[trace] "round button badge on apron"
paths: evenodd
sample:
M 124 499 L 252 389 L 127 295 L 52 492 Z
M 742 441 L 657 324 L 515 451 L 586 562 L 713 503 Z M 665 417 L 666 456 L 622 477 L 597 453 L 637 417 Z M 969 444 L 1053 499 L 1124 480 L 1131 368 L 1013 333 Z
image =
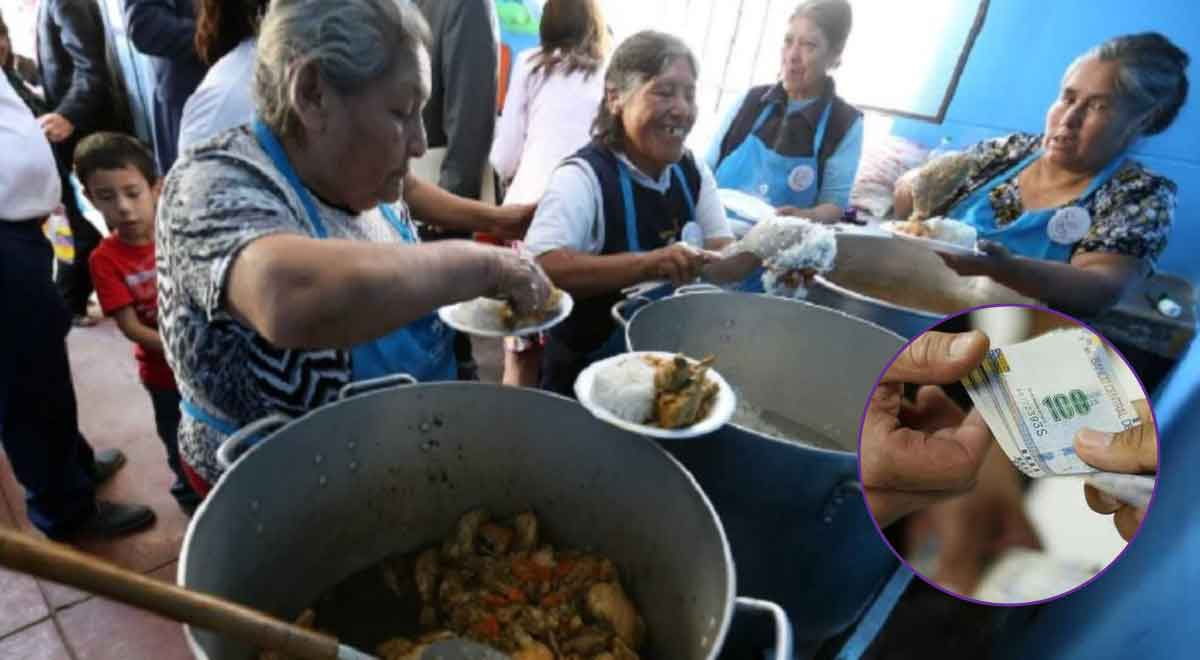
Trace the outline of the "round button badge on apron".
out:
M 799 165 L 792 169 L 787 180 L 789 188 L 793 191 L 798 193 L 803 192 L 811 188 L 815 181 L 816 177 L 816 171 L 811 165 Z
M 1062 245 L 1072 245 L 1085 238 L 1091 227 L 1091 215 L 1084 209 L 1077 206 L 1071 206 L 1058 210 L 1051 218 L 1047 226 L 1047 234 L 1052 242 Z

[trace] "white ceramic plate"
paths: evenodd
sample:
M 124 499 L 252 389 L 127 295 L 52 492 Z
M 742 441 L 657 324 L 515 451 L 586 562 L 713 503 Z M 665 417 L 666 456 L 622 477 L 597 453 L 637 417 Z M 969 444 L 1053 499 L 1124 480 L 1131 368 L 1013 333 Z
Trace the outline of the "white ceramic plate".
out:
M 696 437 L 713 432 L 725 425 L 732 417 L 736 407 L 736 395 L 722 376 L 710 367 L 705 376 L 719 386 L 716 399 L 707 417 L 689 427 L 678 429 L 667 429 L 630 422 L 619 417 L 595 402 L 592 396 L 596 374 L 628 359 L 640 359 L 644 356 L 655 356 L 670 359 L 675 353 L 653 351 L 625 353 L 591 364 L 581 372 L 574 385 L 577 400 L 590 412 L 600 420 L 633 433 L 665 439 L 680 439 Z
M 570 314 L 573 308 L 573 299 L 567 291 L 562 291 L 558 313 L 540 324 L 509 329 L 503 328 L 499 319 L 500 310 L 505 303 L 499 300 L 482 297 L 439 308 L 438 315 L 441 320 L 456 330 L 469 334 L 486 337 L 525 336 L 544 331 L 565 320 Z M 480 323 L 481 317 L 492 322 L 489 324 Z
M 880 225 L 882 229 L 896 238 L 924 246 L 933 251 L 950 254 L 969 256 L 980 255 L 979 251 L 975 247 L 968 248 L 958 244 L 932 239 L 913 236 L 896 228 L 901 223 L 897 221 L 887 221 Z

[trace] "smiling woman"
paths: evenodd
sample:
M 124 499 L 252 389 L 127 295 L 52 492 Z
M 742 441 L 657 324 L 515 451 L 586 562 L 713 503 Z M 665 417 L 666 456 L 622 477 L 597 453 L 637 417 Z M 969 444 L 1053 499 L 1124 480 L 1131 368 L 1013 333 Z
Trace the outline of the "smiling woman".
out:
M 586 365 L 623 349 L 622 339 L 608 313 L 623 288 L 650 280 L 668 279 L 678 284 L 693 281 L 714 256 L 681 242 L 685 235 L 700 234 L 705 248 L 718 250 L 733 240 L 710 170 L 683 145 L 696 119 L 696 58 L 681 40 L 665 33 L 646 31 L 635 34 L 618 47 L 606 72 L 605 91 L 592 131 L 593 141 L 557 168 L 526 236 L 526 244 L 558 287 L 570 292 L 578 302 L 570 318 L 552 330 L 543 358 L 542 387 L 570 396 L 575 378 Z

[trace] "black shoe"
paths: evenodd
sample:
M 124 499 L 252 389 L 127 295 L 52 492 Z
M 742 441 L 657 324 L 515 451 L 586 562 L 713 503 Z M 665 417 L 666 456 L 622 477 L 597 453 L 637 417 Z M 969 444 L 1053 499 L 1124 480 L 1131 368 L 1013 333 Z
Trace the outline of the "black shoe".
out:
M 139 530 L 153 523 L 156 517 L 152 509 L 142 505 L 117 503 L 105 500 L 96 500 L 96 512 L 78 527 L 66 533 L 55 536 L 56 540 L 69 540 L 81 537 L 115 537 Z
M 96 452 L 94 462 L 94 466 L 92 474 L 94 482 L 98 485 L 104 483 L 114 475 L 126 462 L 126 458 L 122 451 L 118 449 L 107 449 Z
M 171 494 L 182 511 L 190 517 L 198 507 L 202 500 L 200 496 L 196 494 L 186 482 L 182 480 L 177 480 L 170 490 Z

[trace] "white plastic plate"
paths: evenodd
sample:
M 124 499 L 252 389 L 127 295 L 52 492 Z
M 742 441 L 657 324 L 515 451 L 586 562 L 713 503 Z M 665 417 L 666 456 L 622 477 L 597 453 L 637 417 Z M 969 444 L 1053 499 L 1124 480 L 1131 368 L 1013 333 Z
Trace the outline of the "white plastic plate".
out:
M 567 291 L 562 291 L 558 313 L 539 324 L 509 329 L 504 328 L 500 322 L 500 310 L 505 303 L 499 300 L 482 297 L 439 308 L 438 315 L 441 320 L 454 329 L 469 334 L 486 337 L 526 336 L 547 330 L 565 320 L 570 314 L 573 308 L 573 299 Z M 485 326 L 472 325 L 479 315 L 494 320 L 493 324 Z M 480 309 L 486 310 L 480 315 Z
M 896 221 L 887 221 L 880 225 L 882 229 L 896 238 L 921 245 L 935 252 L 967 256 L 977 256 L 981 254 L 974 246 L 968 248 L 958 244 L 932 239 L 913 236 L 896 228 L 901 223 Z
M 603 370 L 611 368 L 623 360 L 640 359 L 644 356 L 654 356 L 670 359 L 675 353 L 654 351 L 624 353 L 592 364 L 583 370 L 575 382 L 574 389 L 577 400 L 598 419 L 627 431 L 647 436 L 666 439 L 682 439 L 700 436 L 713 432 L 725 425 L 732 417 L 736 407 L 736 395 L 725 379 L 711 367 L 705 374 L 709 381 L 716 382 L 718 389 L 715 401 L 707 417 L 688 427 L 677 429 L 667 429 L 629 422 L 617 416 L 594 401 L 593 392 L 596 375 Z

